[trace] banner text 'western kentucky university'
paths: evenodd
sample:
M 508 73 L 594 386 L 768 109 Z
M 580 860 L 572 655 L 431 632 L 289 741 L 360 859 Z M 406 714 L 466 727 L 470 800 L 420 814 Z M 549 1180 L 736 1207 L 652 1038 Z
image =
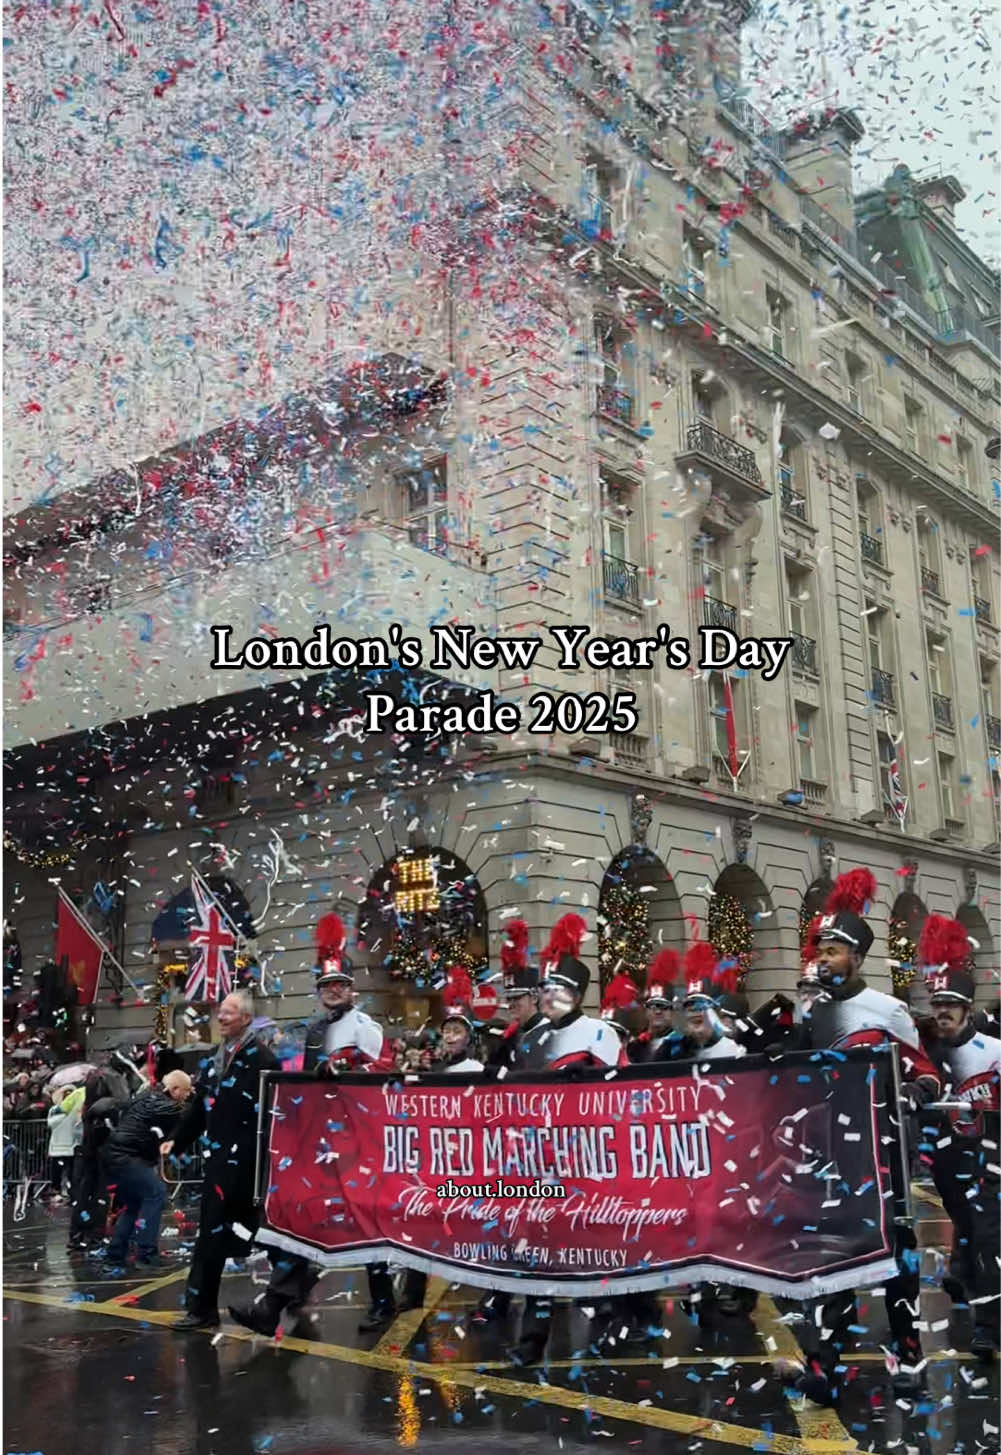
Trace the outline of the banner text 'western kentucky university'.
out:
M 569 1296 L 603 1294 L 713 1280 L 799 1297 L 878 1282 L 893 1274 L 892 1225 L 904 1184 L 892 1055 L 870 1050 L 850 1053 L 800 1053 L 786 1057 L 582 1073 L 578 1079 L 431 1075 L 406 1080 L 359 1075 L 317 1079 L 290 1074 L 267 1077 L 259 1177 L 264 1216 L 259 1239 L 331 1267 L 385 1259 L 473 1285 Z

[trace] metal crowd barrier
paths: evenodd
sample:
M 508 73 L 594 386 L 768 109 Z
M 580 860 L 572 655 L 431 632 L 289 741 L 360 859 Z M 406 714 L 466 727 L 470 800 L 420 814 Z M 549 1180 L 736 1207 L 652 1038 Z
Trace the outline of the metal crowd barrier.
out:
M 3 1122 L 3 1196 L 7 1196 L 17 1188 L 29 1190 L 33 1187 L 40 1189 L 50 1183 L 50 1168 L 48 1149 L 50 1131 L 46 1118 L 17 1119 L 8 1117 Z

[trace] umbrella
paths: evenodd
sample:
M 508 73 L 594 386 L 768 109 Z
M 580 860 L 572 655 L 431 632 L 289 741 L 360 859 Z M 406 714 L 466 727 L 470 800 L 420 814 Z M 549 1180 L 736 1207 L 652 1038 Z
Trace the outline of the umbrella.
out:
M 86 1081 L 87 1076 L 97 1068 L 90 1063 L 81 1062 L 58 1068 L 49 1081 L 48 1085 L 50 1091 L 62 1086 L 79 1085 Z

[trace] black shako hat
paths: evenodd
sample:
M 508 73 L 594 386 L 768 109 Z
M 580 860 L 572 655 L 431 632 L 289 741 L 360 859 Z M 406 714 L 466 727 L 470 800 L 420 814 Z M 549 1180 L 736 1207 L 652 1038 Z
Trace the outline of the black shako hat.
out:
M 855 869 L 838 877 L 817 924 L 814 938 L 816 943 L 837 942 L 848 945 L 863 961 L 873 943 L 875 935 L 861 913 L 875 898 L 878 887 L 874 875 L 868 869 Z
M 582 998 L 586 992 L 590 979 L 590 973 L 586 965 L 578 958 L 580 948 L 587 930 L 585 919 L 574 913 L 568 913 L 559 920 L 552 930 L 549 942 L 541 957 L 543 967 L 543 985 L 561 987 Z
M 975 979 L 968 971 L 960 969 L 944 969 L 930 972 L 927 977 L 927 983 L 930 994 L 930 1001 L 932 1005 L 943 1003 L 959 1003 L 972 1007 L 975 994 Z

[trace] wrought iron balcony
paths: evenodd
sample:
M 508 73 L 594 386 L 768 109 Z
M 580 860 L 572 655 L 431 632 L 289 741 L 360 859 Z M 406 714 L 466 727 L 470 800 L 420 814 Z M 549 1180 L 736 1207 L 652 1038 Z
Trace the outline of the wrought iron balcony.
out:
M 932 696 L 933 716 L 936 727 L 940 727 L 954 732 L 953 708 L 951 698 L 934 692 Z
M 989 600 L 978 596 L 974 596 L 974 607 L 976 619 L 982 621 L 989 623 L 992 621 L 992 617 L 991 604 Z
M 604 590 L 606 596 L 635 605 L 639 606 L 639 569 L 637 565 L 604 552 L 602 557 Z
M 780 495 L 782 511 L 799 519 L 805 521 L 807 517 L 805 499 L 801 496 L 797 495 L 791 482 L 783 479 L 780 474 Z
M 817 644 L 815 640 L 801 634 L 791 633 L 793 665 L 813 674 L 817 674 L 816 648 Z
M 921 566 L 921 582 L 922 590 L 931 592 L 937 596 L 941 596 L 940 585 L 940 577 L 939 573 L 925 566 Z
M 632 425 L 634 416 L 634 400 L 631 394 L 614 386 L 602 384 L 597 387 L 597 405 L 599 413 L 626 425 Z
M 882 542 L 876 537 L 870 535 L 863 531 L 860 535 L 860 544 L 862 560 L 881 566 L 883 565 L 883 551 Z
M 989 714 L 985 714 L 985 721 L 989 746 L 1001 750 L 1001 718 Z
M 704 625 L 711 627 L 724 628 L 736 634 L 738 630 L 738 615 L 737 608 L 727 603 L 710 596 L 706 596 L 704 602 Z
M 895 708 L 894 679 L 893 674 L 880 669 L 872 668 L 872 697 L 877 704 L 889 708 Z
M 753 451 L 715 429 L 706 420 L 700 420 L 686 427 L 686 454 L 703 456 L 724 466 L 729 474 L 763 489 L 763 483 Z

